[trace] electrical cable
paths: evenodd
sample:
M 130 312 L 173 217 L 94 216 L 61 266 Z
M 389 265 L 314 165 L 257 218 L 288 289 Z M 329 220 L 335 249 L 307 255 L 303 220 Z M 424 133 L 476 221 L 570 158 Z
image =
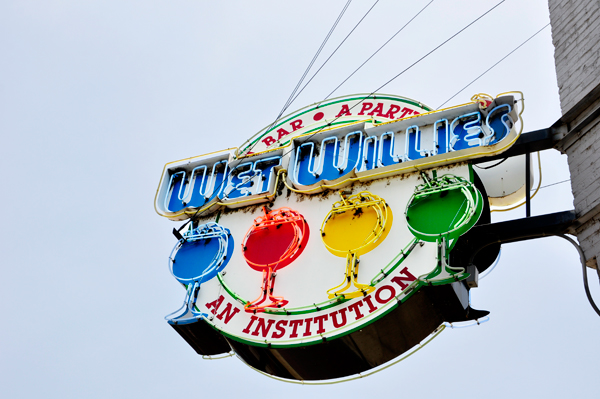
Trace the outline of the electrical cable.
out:
M 528 42 L 550 25 L 549 23 L 543 27 L 510 52 L 481 74 L 465 86 L 451 97 L 435 109 L 439 109 L 467 88 L 500 63 L 507 58 L 517 50 Z
M 336 91 L 348 80 L 366 64 L 370 60 L 382 49 L 403 30 L 420 14 L 435 0 L 432 0 L 427 4 L 414 16 L 403 26 L 389 39 L 355 70 L 343 81 L 331 92 L 320 102 L 326 101 Z
M 457 32 L 426 54 L 409 66 L 389 80 L 372 93 L 371 94 L 376 92 L 387 85 L 410 69 L 421 61 L 440 48 L 481 19 L 507 0 L 501 0 L 501 1 L 477 18 Z
M 289 106 L 293 100 L 294 96 L 301 85 L 306 76 L 310 70 L 326 44 L 331 35 L 337 26 L 342 17 L 349 6 L 352 0 L 348 0 L 346 4 L 340 13 L 338 17 L 328 33 L 325 38 L 318 50 L 309 64 L 301 78 L 298 82 L 296 86 L 290 95 L 284 106 L 277 117 L 273 123 L 275 123 L 282 115 Z
M 289 104 L 285 107 L 284 112 L 290 106 L 311 82 L 325 65 L 333 56 L 337 51 L 355 30 L 362 22 L 380 0 L 376 0 L 374 4 L 371 7 L 358 22 L 330 55 L 319 68 L 302 88 L 294 97 Z
M 559 184 L 560 184 L 571 181 L 571 179 L 567 179 L 562 181 L 561 181 L 546 185 L 540 187 L 540 189 L 546 188 L 552 186 Z
M 274 122 L 264 129 L 265 131 L 269 131 L 279 119 L 285 111 L 304 89 L 316 75 L 325 64 L 331 57 L 362 21 L 376 4 L 380 0 L 377 0 L 347 36 L 338 47 L 313 76 L 306 84 L 298 94 L 294 96 L 295 91 L 300 83 L 304 78 L 304 75 L 290 97 L 292 100 L 288 100 Z M 325 101 L 338 89 L 360 69 L 374 56 L 408 25 L 422 12 L 435 0 L 432 0 L 427 4 L 414 16 L 399 30 L 376 51 L 341 83 L 318 104 L 320 104 Z M 249 147 L 246 153 L 250 152 L 255 145 Z M 310 138 L 315 134 L 319 133 L 320 130 L 311 135 Z M 361 101 L 350 109 L 352 109 L 357 105 L 363 102 Z M 333 123 L 338 117 L 331 122 Z M 379 89 L 378 89 L 371 93 L 372 94 Z M 308 69 L 305 74 L 308 72 Z
M 589 302 L 592 307 L 600 317 L 600 309 L 596 305 L 591 295 L 589 288 L 587 274 L 587 270 L 585 255 L 579 244 L 571 238 L 563 234 L 557 234 L 557 236 L 563 238 L 568 241 L 576 247 L 579 253 L 580 259 L 582 264 L 583 272 L 583 279 L 585 292 Z M 600 268 L 597 266 L 596 270 L 598 274 L 600 284 Z
M 484 13 L 474 20 L 429 52 L 389 80 L 385 83 L 369 94 L 362 100 L 357 103 L 349 109 L 352 110 L 378 91 L 397 78 L 427 57 L 458 35 L 492 11 L 507 0 L 501 0 L 501 1 Z M 304 141 L 305 141 L 322 131 L 325 127 L 320 129 L 307 136 Z M 427 7 L 433 0 L 429 3 L 416 15 L 411 20 L 413 19 Z M 328 126 L 340 118 L 341 117 L 337 117 L 331 121 Z M 256 143 L 248 149 L 246 153 L 250 152 Z M 266 132 L 275 122 L 265 129 Z M 325 98 L 321 103 L 326 100 Z M 285 155 L 290 152 L 288 152 L 283 155 Z
M 492 11 L 507 0 L 501 0 L 501 1 L 482 14 L 450 37 L 423 56 L 399 73 L 385 83 L 369 94 L 362 100 L 349 109 L 352 110 L 378 91 L 413 67 L 427 57 L 447 43 Z M 331 125 L 341 117 L 336 117 L 327 125 L 309 135 L 304 138 L 303 142 L 305 142 L 309 139 L 322 131 L 322 130 Z M 200 207 L 189 219 L 193 219 L 201 209 Z M 247 153 L 251 151 L 258 141 L 245 152 Z M 216 189 L 220 189 L 225 179 L 223 180 Z M 281 156 L 289 154 L 292 150 L 290 149 Z M 277 122 L 275 120 L 266 130 L 267 130 Z M 345 8 L 337 19 L 339 19 L 345 10 Z M 337 20 L 335 25 L 337 25 Z
M 289 106 L 295 98 L 294 96 L 296 92 L 302 83 L 304 79 L 312 67 L 312 66 L 320 54 L 325 45 L 352 1 L 353 0 L 348 0 L 328 33 L 311 61 L 305 71 L 301 78 L 292 92 L 289 97 L 279 114 L 271 125 L 264 130 L 268 131 L 277 121 Z M 190 219 L 193 219 L 201 208 L 199 208 Z M 223 180 L 216 189 L 220 189 L 222 185 L 225 178 Z M 253 147 L 253 146 L 249 148 L 248 153 Z M 186 225 L 184 224 L 182 227 Z

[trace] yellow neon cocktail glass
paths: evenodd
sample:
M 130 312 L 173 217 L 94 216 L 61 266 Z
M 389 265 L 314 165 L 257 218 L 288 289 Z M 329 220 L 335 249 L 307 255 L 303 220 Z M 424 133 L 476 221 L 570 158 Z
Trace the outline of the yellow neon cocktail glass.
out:
M 391 228 L 393 217 L 391 210 L 385 201 L 380 197 L 367 191 L 363 191 L 348 197 L 340 192 L 341 200 L 333 204 L 332 209 L 325 218 L 321 227 L 322 240 L 329 252 L 337 256 L 346 258 L 345 278 L 343 282 L 327 291 L 329 299 L 342 295 L 346 298 L 353 298 L 368 294 L 375 289 L 371 285 L 358 283 L 358 277 L 359 257 L 377 247 L 385 239 Z M 348 292 L 351 286 L 355 286 L 356 290 Z

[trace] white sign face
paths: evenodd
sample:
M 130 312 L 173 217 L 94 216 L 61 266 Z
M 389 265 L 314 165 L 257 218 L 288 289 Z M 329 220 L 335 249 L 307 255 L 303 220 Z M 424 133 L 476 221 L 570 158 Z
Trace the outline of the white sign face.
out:
M 261 207 L 222 213 L 217 223 L 231 232 L 228 244 L 233 246 L 232 254 L 226 265 L 216 277 L 202 283 L 195 301 L 196 312 L 205 315 L 208 322 L 227 336 L 253 344 L 278 346 L 301 345 L 343 335 L 383 315 L 414 290 L 435 270 L 438 264 L 438 243 L 418 240 L 407 227 L 404 212 L 417 186 L 424 183 L 418 172 L 401 177 L 380 179 L 367 185 L 357 184 L 344 194 L 348 198 L 361 193 L 366 198 L 368 192 L 384 200 L 394 218 L 386 224 L 387 234 L 375 248 L 357 256 L 360 265 L 355 279 L 346 290 L 338 290 L 338 294 L 331 298 L 332 289 L 346 281 L 347 258 L 334 255 L 326 248 L 320 228 L 333 206 L 342 197 L 334 190 L 323 196 L 301 196 L 284 193 L 276 198 L 269 209 L 291 209 L 302 215 L 310 230 L 303 250 L 292 262 L 274 271 L 277 279 L 267 289 L 272 289 L 272 297 L 261 303 L 265 286 L 262 272 L 249 263 L 244 253 L 250 251 L 266 252 L 277 251 L 272 236 L 263 241 L 259 237 L 251 242 L 243 240 L 255 223 L 255 219 L 265 214 Z M 343 242 L 350 236 L 369 236 L 362 229 L 372 230 L 376 227 L 367 225 L 378 218 L 369 218 L 368 206 L 363 212 L 353 211 L 347 220 L 341 220 L 342 228 L 325 230 L 329 234 L 338 234 Z M 470 180 L 470 166 L 443 167 L 436 171 L 438 176 L 449 174 Z M 444 279 L 445 284 L 463 278 L 467 275 L 458 271 L 456 278 Z M 257 248 L 243 248 L 251 244 Z M 258 306 L 247 306 L 253 302 Z M 350 229 L 345 235 L 344 228 Z

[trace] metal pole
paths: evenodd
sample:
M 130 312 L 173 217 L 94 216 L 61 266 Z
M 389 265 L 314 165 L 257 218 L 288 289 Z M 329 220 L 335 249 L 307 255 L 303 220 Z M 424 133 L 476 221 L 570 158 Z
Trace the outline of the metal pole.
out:
M 528 219 L 531 215 L 531 200 L 530 196 L 531 186 L 531 170 L 530 153 L 528 152 L 524 155 L 526 156 L 525 165 L 526 170 L 525 174 L 526 208 L 526 216 Z

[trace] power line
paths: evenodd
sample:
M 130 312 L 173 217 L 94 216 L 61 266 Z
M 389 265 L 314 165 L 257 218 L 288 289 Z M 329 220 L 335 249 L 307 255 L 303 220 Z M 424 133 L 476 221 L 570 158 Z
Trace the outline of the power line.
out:
M 275 120 L 278 120 L 285 111 L 289 106 L 293 100 L 294 96 L 308 73 L 324 47 L 333 32 L 337 26 L 342 17 L 349 6 L 352 0 L 348 0 L 324 40 L 311 61 L 294 89 L 290 95 L 284 106 Z
M 446 40 L 429 52 L 399 73 L 385 83 L 373 92 L 370 94 L 372 94 L 384 87 L 403 74 L 424 59 L 447 43 L 482 18 L 500 5 L 507 0 L 502 0 L 483 14 L 477 18 Z
M 439 109 L 451 100 L 484 75 L 520 48 L 532 39 L 551 24 L 549 23 L 543 27 L 514 49 L 481 74 L 465 86 L 451 97 L 435 109 Z
M 325 65 L 349 37 L 354 31 L 362 22 L 380 0 L 376 0 L 374 4 L 371 7 L 358 22 L 354 27 L 342 41 L 338 46 L 319 68 L 306 84 L 302 88 L 294 97 L 290 103 L 286 108 L 287 109 L 296 99 L 304 90 L 308 85 L 316 76 Z
M 284 106 L 277 117 L 275 118 L 274 122 L 270 124 L 268 128 L 264 129 L 267 131 L 273 126 L 289 106 L 295 97 L 294 96 L 296 92 L 300 86 L 324 47 L 333 32 L 347 9 L 352 1 L 353 0 L 348 0 L 328 33 L 311 61 L 294 89 L 290 95 Z M 231 172 L 231 171 L 225 176 L 222 182 L 214 189 L 220 190 L 224 182 Z M 201 208 L 199 208 L 190 218 L 190 220 L 194 218 L 198 213 Z M 250 147 L 248 151 L 250 151 L 256 144 L 256 143 Z
M 449 38 L 409 66 L 382 85 L 350 108 L 352 110 L 378 91 L 410 69 L 431 54 L 468 28 L 500 5 L 507 0 L 502 0 L 494 6 L 457 32 Z M 306 136 L 302 142 L 304 142 L 322 131 L 322 130 L 331 125 L 342 116 L 335 118 L 329 123 L 311 134 Z M 219 190 L 223 184 L 225 177 L 216 189 Z M 193 219 L 197 214 L 201 208 L 199 208 L 190 219 Z M 290 153 L 291 149 L 282 154 L 282 157 Z M 249 148 L 250 151 L 259 141 Z M 275 124 L 275 120 L 271 126 Z M 431 4 L 432 0 L 428 5 Z M 230 171 L 228 175 L 232 172 Z
M 317 58 L 330 36 L 341 19 L 341 18 L 350 4 L 352 0 L 349 0 L 343 9 L 321 45 L 321 46 L 313 58 L 296 87 L 286 102 L 286 103 L 276 118 L 264 131 L 269 131 L 281 117 L 284 113 L 306 87 L 314 78 L 329 60 L 354 31 L 380 0 L 377 0 L 342 41 L 310 79 L 296 95 L 296 92 Z M 257 142 L 248 148 L 247 152 L 251 151 L 258 142 Z
M 415 15 L 391 37 L 365 61 L 355 70 L 343 81 L 331 92 L 322 100 L 322 102 L 330 98 L 332 94 L 336 91 L 348 80 L 366 64 L 370 60 L 404 29 L 435 0 L 432 0 L 427 4 Z
M 502 0 L 494 6 L 474 20 L 432 50 L 399 73 L 375 90 L 369 94 L 362 100 L 357 103 L 349 109 L 352 110 L 378 91 L 397 78 L 414 66 L 448 42 L 459 34 L 465 30 L 506 1 L 507 0 Z M 309 135 L 307 135 L 303 141 L 304 142 L 320 132 L 327 127 L 331 125 L 341 117 L 341 116 L 333 119 L 330 123 L 318 130 Z M 283 156 L 288 154 L 292 151 L 289 150 L 282 155 Z M 426 7 L 433 2 L 433 0 L 425 6 Z M 419 13 L 423 11 L 421 10 Z
M 568 182 L 572 179 L 568 179 L 561 181 L 546 185 L 540 187 L 540 189 L 546 188 L 552 186 L 559 184 L 566 183 L 564 182 Z

